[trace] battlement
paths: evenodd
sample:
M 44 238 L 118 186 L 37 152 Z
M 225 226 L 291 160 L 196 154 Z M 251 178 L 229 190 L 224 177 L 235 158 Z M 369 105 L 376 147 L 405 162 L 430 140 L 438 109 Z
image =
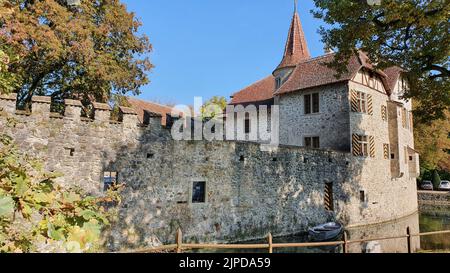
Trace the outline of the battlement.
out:
M 111 118 L 112 109 L 108 104 L 95 102 L 93 104 L 93 119 L 82 117 L 82 104 L 80 100 L 65 99 L 64 104 L 64 114 L 55 113 L 51 112 L 51 106 L 52 100 L 50 96 L 33 96 L 32 99 L 31 112 L 29 111 L 18 110 L 16 106 L 17 104 L 17 94 L 13 93 L 9 94 L 0 94 L 0 111 L 15 115 L 25 116 L 34 119 L 53 119 L 57 118 L 71 121 L 72 122 L 89 122 L 100 123 L 123 124 L 123 127 L 131 128 L 148 127 L 155 127 L 155 129 L 161 129 L 161 116 L 153 116 L 149 117 L 150 121 L 147 127 L 140 124 L 136 113 L 133 108 L 123 107 L 119 107 L 119 120 L 114 122 Z

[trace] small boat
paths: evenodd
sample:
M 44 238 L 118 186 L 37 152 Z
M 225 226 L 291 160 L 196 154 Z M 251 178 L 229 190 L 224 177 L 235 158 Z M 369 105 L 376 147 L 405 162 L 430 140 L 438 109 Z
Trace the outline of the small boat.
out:
M 324 224 L 311 228 L 309 228 L 309 235 L 311 240 L 316 241 L 325 241 L 334 239 L 338 237 L 343 232 L 344 228 L 340 223 L 332 222 Z

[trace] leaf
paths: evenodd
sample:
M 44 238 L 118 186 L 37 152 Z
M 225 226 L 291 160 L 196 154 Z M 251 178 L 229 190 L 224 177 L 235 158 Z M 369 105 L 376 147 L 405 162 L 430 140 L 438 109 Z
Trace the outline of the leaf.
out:
M 65 240 L 65 238 L 63 234 L 61 228 L 60 230 L 56 230 L 53 225 L 54 224 L 48 223 L 47 227 L 48 229 L 47 233 L 48 237 L 56 241 L 61 241 Z
M 40 203 L 51 203 L 53 200 L 53 195 L 50 193 L 36 193 L 34 196 L 34 198 L 35 202 Z
M 15 178 L 14 177 L 13 181 L 16 185 L 16 194 L 21 197 L 22 196 L 23 196 L 28 189 L 27 180 L 27 179 L 22 176 L 19 176 Z
M 81 212 L 81 216 L 86 220 L 88 221 L 96 217 L 97 217 L 97 213 L 91 210 L 85 210 Z
M 14 212 L 15 203 L 13 199 L 11 197 L 7 196 L 0 196 L 0 218 L 7 218 L 11 217 Z
M 69 203 L 72 203 L 80 201 L 81 199 L 80 195 L 77 194 L 72 192 L 68 192 L 70 193 L 64 194 L 64 200 Z

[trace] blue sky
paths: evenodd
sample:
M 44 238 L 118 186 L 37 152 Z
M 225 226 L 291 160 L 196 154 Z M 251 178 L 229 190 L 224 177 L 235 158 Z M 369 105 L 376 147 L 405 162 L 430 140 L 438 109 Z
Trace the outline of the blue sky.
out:
M 194 95 L 208 99 L 215 95 L 224 96 L 228 99 L 231 94 L 258 80 L 270 75 L 281 60 L 294 5 L 292 0 L 144 0 L 123 0 L 129 10 L 135 12 L 137 17 L 144 23 L 140 31 L 149 36 L 154 49 L 150 57 L 155 68 L 149 75 L 152 83 L 142 88 L 143 93 L 140 98 L 164 103 L 193 104 Z M 314 18 L 310 12 L 314 7 L 313 0 L 300 0 L 297 6 L 312 57 L 323 55 L 323 45 L 317 32 L 318 28 L 323 22 Z

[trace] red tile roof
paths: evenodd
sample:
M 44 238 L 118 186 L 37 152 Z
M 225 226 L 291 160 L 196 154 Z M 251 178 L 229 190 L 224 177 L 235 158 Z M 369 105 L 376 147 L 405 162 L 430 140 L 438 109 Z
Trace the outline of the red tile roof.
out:
M 273 99 L 273 95 L 275 90 L 275 77 L 271 75 L 253 84 L 234 94 L 233 93 L 231 104 L 242 104 L 267 101 Z
M 304 33 L 302 27 L 298 13 L 295 11 L 290 27 L 284 53 L 283 58 L 276 70 L 288 67 L 294 67 L 300 62 L 311 58 L 308 48 Z
M 144 121 L 144 111 L 147 111 L 154 114 L 161 115 L 162 117 L 161 123 L 165 126 L 167 121 L 167 114 L 169 114 L 170 115 L 172 111 L 172 107 L 159 104 L 151 102 L 140 100 L 135 98 L 127 97 L 128 102 L 131 104 L 131 108 L 133 108 L 138 115 L 138 118 L 141 123 L 145 122 Z
M 402 68 L 395 66 L 394 66 L 384 70 L 384 72 L 387 76 L 387 81 L 390 88 L 392 90 L 394 89 L 396 84 L 399 77 L 404 71 Z
M 334 53 L 311 59 L 298 63 L 291 76 L 275 93 L 275 96 L 319 86 L 327 85 L 351 80 L 361 68 L 366 68 L 372 70 L 374 69 L 373 65 L 369 63 L 368 57 L 360 51 L 359 56 L 354 56 L 349 60 L 348 71 L 338 78 L 335 77 L 336 73 L 332 68 L 328 68 L 325 63 L 332 61 L 335 55 Z M 241 104 L 264 101 L 270 100 L 274 97 L 275 85 L 275 80 L 273 76 L 270 76 L 234 94 L 231 104 Z M 392 82 L 397 80 L 399 71 L 398 68 L 386 69 L 386 73 L 382 71 L 377 71 L 384 83 L 388 94 L 392 88 Z

